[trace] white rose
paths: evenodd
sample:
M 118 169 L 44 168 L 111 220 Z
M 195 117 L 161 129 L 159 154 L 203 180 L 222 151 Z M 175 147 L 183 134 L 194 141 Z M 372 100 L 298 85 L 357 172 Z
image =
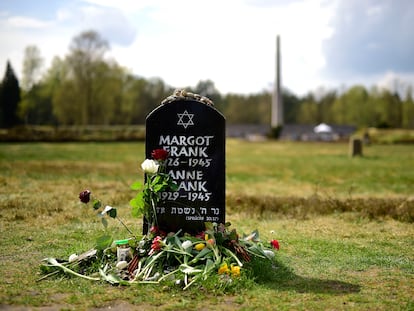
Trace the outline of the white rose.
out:
M 183 242 L 182 245 L 183 249 L 186 249 L 192 247 L 192 242 L 189 240 L 187 240 Z
M 145 173 L 150 174 L 154 174 L 158 172 L 159 165 L 156 161 L 148 159 L 146 159 L 141 165 L 141 167 Z
M 71 254 L 68 259 L 69 263 L 71 263 L 77 260 L 78 259 L 78 255 L 76 254 Z
M 271 259 L 271 258 L 275 257 L 275 255 L 273 251 L 269 250 L 264 250 L 265 255 L 269 258 Z

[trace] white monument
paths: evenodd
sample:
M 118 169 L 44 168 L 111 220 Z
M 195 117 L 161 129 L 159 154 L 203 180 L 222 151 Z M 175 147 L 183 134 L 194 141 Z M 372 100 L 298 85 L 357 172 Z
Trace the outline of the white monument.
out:
M 274 87 L 272 99 L 271 120 L 271 128 L 276 128 L 282 126 L 284 122 L 283 117 L 283 103 L 281 89 L 281 77 L 280 54 L 280 39 L 279 34 L 276 38 L 276 71 Z

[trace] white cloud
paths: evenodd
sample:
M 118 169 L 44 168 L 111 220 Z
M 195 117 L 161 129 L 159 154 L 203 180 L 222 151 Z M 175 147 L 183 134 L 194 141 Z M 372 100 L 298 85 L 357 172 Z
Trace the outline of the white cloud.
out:
M 30 28 L 41 29 L 46 28 L 51 26 L 51 22 L 47 21 L 44 21 L 32 18 L 21 16 L 14 16 L 7 18 L 6 24 L 10 27 L 13 28 Z
M 124 56 L 120 59 L 129 59 L 127 66 L 140 75 L 149 76 L 160 76 L 168 83 L 178 86 L 194 85 L 201 79 L 212 79 L 221 92 L 257 92 L 269 87 L 274 78 L 275 58 L 275 42 L 276 34 L 281 34 L 283 80 L 286 86 L 294 91 L 305 92 L 310 80 L 316 80 L 314 76 L 324 64 L 321 41 L 331 35 L 332 31 L 328 26 L 329 19 L 332 14 L 329 7 L 320 7 L 320 1 L 305 1 L 282 6 L 260 7 L 237 1 L 213 1 L 207 2 L 176 1 L 172 2 L 163 2 L 161 6 L 147 7 L 146 24 L 137 22 L 139 36 L 130 50 L 116 51 Z
M 281 34 L 283 84 L 295 92 L 306 92 L 310 81 L 317 82 L 316 75 L 325 62 L 321 50 L 321 40 L 331 35 L 327 26 L 330 15 L 330 8 L 322 6 L 320 1 L 285 2 L 280 5 L 260 7 L 253 2 L 234 1 L 192 1 L 188 0 L 172 1 L 123 1 L 89 0 L 83 5 L 62 7 L 56 13 L 55 30 L 41 35 L 32 37 L 49 59 L 49 51 L 57 51 L 57 37 L 63 42 L 59 48 L 60 55 L 65 53 L 72 37 L 83 30 L 92 28 L 97 30 L 111 43 L 112 49 L 111 54 L 117 61 L 137 74 L 146 77 L 160 76 L 166 83 L 176 87 L 193 86 L 200 80 L 212 79 L 221 92 L 234 92 L 241 93 L 258 92 L 272 84 L 274 79 L 276 34 Z M 49 38 L 55 48 L 45 42 L 44 38 Z M 58 33 L 62 29 L 65 35 Z M 23 51 L 24 45 L 18 47 Z
M 126 46 L 131 44 L 135 38 L 136 32 L 135 28 L 121 11 L 117 9 L 105 7 L 100 7 L 89 5 L 82 5 L 82 6 L 62 8 L 57 11 L 57 20 L 62 26 L 71 27 L 74 36 L 85 30 L 96 30 L 106 39 L 113 44 L 126 45 Z
M 96 29 L 111 45 L 110 56 L 136 74 L 147 78 L 160 77 L 168 84 L 174 87 L 194 86 L 200 80 L 211 79 L 221 92 L 247 93 L 258 92 L 273 85 L 275 73 L 275 40 L 278 33 L 281 37 L 282 67 L 282 85 L 298 95 L 302 95 L 321 86 L 338 87 L 344 83 L 348 85 L 354 81 L 361 81 L 365 84 L 378 81 L 387 71 L 386 65 L 376 72 L 363 72 L 363 67 L 345 59 L 359 59 L 361 52 L 359 41 L 363 37 L 363 50 L 374 54 L 390 45 L 390 41 L 380 40 L 385 32 L 403 61 L 409 58 L 409 53 L 404 51 L 404 39 L 412 33 L 408 26 L 412 25 L 411 13 L 403 12 L 399 24 L 402 30 L 395 38 L 385 24 L 387 11 L 395 18 L 398 8 L 386 10 L 387 2 L 367 0 L 368 4 L 364 5 L 352 0 L 299 0 L 295 1 L 227 0 L 194 1 L 190 0 L 165 1 L 159 0 L 130 1 L 126 0 L 87 0 L 78 2 L 67 0 L 54 13 L 54 17 L 44 21 L 36 15 L 24 16 L 18 12 L 0 12 L 0 39 L 3 45 L 0 54 L 0 75 L 7 58 L 11 59 L 14 68 L 20 71 L 24 48 L 31 43 L 37 45 L 49 63 L 54 55 L 64 56 L 73 37 L 88 29 Z M 345 69 L 353 72 L 352 76 L 344 77 Z M 397 69 L 389 68 L 400 75 L 402 62 Z M 361 27 L 360 14 L 366 19 Z M 321 72 L 330 73 L 329 80 Z M 388 58 L 387 65 L 396 61 Z M 362 5 L 367 11 L 358 10 Z M 372 57 L 372 66 L 380 66 L 375 64 Z M 382 59 L 385 65 L 385 54 Z
M 160 1 L 154 0 L 142 0 L 138 1 L 132 0 L 119 0 L 115 1 L 111 0 L 86 0 L 84 2 L 86 3 L 90 3 L 96 5 L 114 8 L 116 8 L 125 12 L 135 12 L 141 10 L 150 6 L 158 6 Z

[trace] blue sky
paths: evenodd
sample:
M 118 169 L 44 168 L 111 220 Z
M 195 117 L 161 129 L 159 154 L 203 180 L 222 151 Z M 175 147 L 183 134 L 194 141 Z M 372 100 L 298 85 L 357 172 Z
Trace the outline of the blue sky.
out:
M 282 65 L 282 85 L 297 95 L 303 95 L 310 91 L 334 88 L 339 89 L 357 84 L 387 86 L 393 88 L 397 84 L 404 88 L 414 84 L 414 1 L 408 0 L 274 0 L 198 0 L 139 0 L 62 0 L 56 1 L 0 0 L 0 76 L 4 72 L 6 61 L 10 60 L 18 76 L 21 76 L 24 48 L 29 45 L 36 45 L 45 59 L 44 70 L 48 68 L 54 56 L 65 57 L 72 38 L 85 30 L 94 29 L 110 42 L 111 49 L 106 57 L 114 59 L 132 73 L 148 78 L 159 77 L 173 87 L 195 86 L 199 80 L 211 79 L 221 93 L 255 93 L 272 87 L 274 76 L 276 34 L 281 35 Z

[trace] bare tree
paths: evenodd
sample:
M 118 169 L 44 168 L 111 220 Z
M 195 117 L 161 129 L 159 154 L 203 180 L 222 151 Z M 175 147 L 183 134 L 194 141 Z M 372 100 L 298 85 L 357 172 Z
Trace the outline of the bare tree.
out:
M 76 105 L 79 107 L 79 123 L 85 125 L 95 122 L 90 118 L 94 112 L 99 110 L 99 105 L 102 103 L 97 102 L 98 93 L 102 90 L 99 84 L 102 82 L 102 68 L 104 64 L 104 55 L 109 49 L 109 44 L 96 31 L 86 31 L 75 37 L 74 37 L 70 45 L 70 53 L 67 59 L 69 79 L 72 81 L 71 84 L 72 93 L 70 97 L 77 101 Z
M 39 80 L 43 63 L 43 59 L 41 55 L 40 51 L 37 46 L 31 45 L 26 47 L 24 53 L 23 68 L 23 72 L 21 86 L 24 91 L 29 91 L 38 80 Z

